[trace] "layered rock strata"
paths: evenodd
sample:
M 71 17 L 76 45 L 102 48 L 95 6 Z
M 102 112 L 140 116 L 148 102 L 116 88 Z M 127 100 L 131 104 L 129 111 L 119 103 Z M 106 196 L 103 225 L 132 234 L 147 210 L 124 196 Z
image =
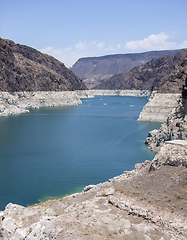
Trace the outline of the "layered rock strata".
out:
M 142 111 L 139 116 L 138 120 L 141 121 L 149 121 L 160 122 L 164 122 L 175 108 L 177 107 L 181 94 L 177 93 L 176 94 L 170 93 L 164 94 L 166 93 L 161 93 L 153 92 L 150 98 L 149 97 L 149 102 L 144 106 Z
M 187 237 L 187 220 L 186 216 L 187 212 L 186 206 L 187 202 L 187 195 L 184 187 L 187 183 L 187 158 L 187 150 L 184 146 L 170 143 L 162 147 L 158 155 L 156 155 L 152 162 L 147 160 L 145 163 L 135 165 L 135 169 L 113 178 L 106 182 L 85 187 L 83 192 L 74 194 L 63 198 L 51 200 L 37 204 L 33 206 L 25 207 L 9 203 L 6 207 L 4 211 L 0 212 L 0 237 L 5 240 L 22 239 L 97 239 L 143 239 L 141 240 L 152 239 L 160 240 L 162 239 L 185 240 Z
M 26 91 L 22 92 L 0 92 L 0 116 L 5 116 L 24 113 L 29 112 L 29 109 L 37 108 L 41 107 L 64 106 L 76 106 L 82 103 L 81 99 L 88 98 L 92 98 L 97 95 L 121 96 L 128 96 L 147 97 L 150 95 L 150 91 L 127 90 L 117 90 L 119 91 L 113 90 L 77 90 L 75 91 L 36 91 L 30 92 Z
M 150 97 L 151 92 L 147 90 L 77 90 L 76 92 L 80 98 L 86 98 L 93 97 L 98 95 L 103 96 L 125 96 L 142 97 Z
M 82 103 L 80 99 L 74 91 L 65 91 L 61 92 L 49 91 L 39 91 L 35 92 L 16 92 L 12 93 L 4 92 L 0 92 L 0 116 L 4 116 L 17 114 L 29 112 L 29 109 L 35 108 L 34 109 L 42 107 L 63 106 L 76 106 Z

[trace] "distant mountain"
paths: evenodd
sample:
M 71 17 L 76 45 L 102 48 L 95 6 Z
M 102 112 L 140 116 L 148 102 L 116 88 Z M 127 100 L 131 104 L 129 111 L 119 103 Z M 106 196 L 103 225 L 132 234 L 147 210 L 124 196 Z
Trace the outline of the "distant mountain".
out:
M 154 58 L 150 61 L 145 64 L 142 65 L 134 68 L 127 73 L 125 73 L 117 74 L 112 77 L 98 86 L 94 87 L 94 89 L 108 89 L 112 90 L 121 89 L 147 90 L 156 90 L 168 79 L 170 75 L 183 61 L 186 58 L 187 54 L 187 50 L 182 50 L 177 53 L 172 55 L 162 56 L 163 57 Z
M 144 64 L 151 60 L 155 57 L 160 57 L 166 55 L 171 55 L 176 53 L 180 50 L 168 50 L 164 51 L 153 51 L 141 53 L 125 54 L 107 55 L 109 56 L 93 57 L 81 58 L 75 63 L 71 69 L 80 79 L 82 79 L 85 84 L 88 88 L 92 88 L 97 85 L 103 82 L 111 77 L 116 74 L 123 73 L 125 73 L 129 71 L 133 68 L 140 65 Z
M 7 91 L 11 92 L 18 91 L 53 91 L 82 90 L 87 89 L 83 82 L 71 71 L 65 67 L 63 63 L 48 55 L 42 53 L 30 47 L 14 43 L 13 41 L 0 38 L 0 91 Z

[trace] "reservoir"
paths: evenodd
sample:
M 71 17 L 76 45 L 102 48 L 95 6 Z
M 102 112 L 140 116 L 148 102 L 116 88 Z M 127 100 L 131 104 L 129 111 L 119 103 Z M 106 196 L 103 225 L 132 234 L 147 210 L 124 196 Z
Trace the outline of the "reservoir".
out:
M 43 108 L 32 110 L 29 113 L 15 116 L 1 117 L 0 120 L 0 210 L 4 210 L 4 207 L 10 202 L 25 206 L 33 204 L 50 198 L 59 197 L 82 190 L 86 185 L 99 183 L 121 174 L 125 171 L 134 169 L 134 164 L 153 159 L 154 153 L 147 149 L 144 142 L 149 131 L 160 127 L 160 123 L 142 122 L 136 121 L 143 107 L 147 102 L 147 98 L 131 97 L 107 96 L 97 96 L 93 98 L 82 100 L 83 104 L 75 107 L 65 107 Z

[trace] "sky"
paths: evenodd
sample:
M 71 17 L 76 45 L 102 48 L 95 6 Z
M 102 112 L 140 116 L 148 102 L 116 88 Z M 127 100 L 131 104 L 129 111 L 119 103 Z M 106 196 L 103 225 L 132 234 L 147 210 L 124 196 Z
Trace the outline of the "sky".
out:
M 32 47 L 44 53 L 51 55 L 64 63 L 67 67 L 71 67 L 79 58 L 101 56 L 115 54 L 135 53 L 156 50 L 178 49 L 187 48 L 187 0 L 105 0 L 0 0 L 0 37 L 12 40 L 17 43 Z

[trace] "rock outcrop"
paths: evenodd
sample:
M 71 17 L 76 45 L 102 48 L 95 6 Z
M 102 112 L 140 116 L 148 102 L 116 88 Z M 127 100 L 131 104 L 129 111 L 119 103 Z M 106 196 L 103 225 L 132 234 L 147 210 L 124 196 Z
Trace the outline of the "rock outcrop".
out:
M 123 73 L 114 75 L 114 76 L 103 83 L 93 88 L 96 89 L 124 89 L 145 90 L 156 91 L 169 77 L 171 73 L 175 70 L 177 66 L 181 65 L 181 64 L 187 55 L 187 50 L 182 50 L 177 53 L 172 55 L 160 57 L 158 58 L 154 58 L 150 61 L 140 66 L 134 68 L 130 71 L 127 73 Z
M 175 93 L 177 94 L 171 93 L 164 93 L 152 92 L 152 94 L 150 98 L 149 97 L 149 101 L 143 108 L 143 109 L 140 114 L 138 120 L 141 121 L 145 121 L 162 122 L 166 121 L 168 117 L 171 113 L 177 107 L 179 99 L 180 99 L 181 95 L 180 93 Z
M 161 126 L 159 130 L 154 130 L 149 133 L 147 138 L 145 142 L 151 150 L 156 151 L 158 151 L 159 147 L 166 141 L 179 139 L 180 140 L 186 140 L 187 138 L 187 100 L 186 96 L 187 76 L 187 59 L 185 59 L 181 65 L 174 72 L 166 82 L 164 83 L 163 88 L 158 89 L 158 91 L 162 91 L 162 89 L 166 89 L 163 91 L 171 91 L 179 92 L 180 90 L 180 97 L 177 104 L 176 108 L 172 110 L 167 119 Z M 143 115 L 146 116 L 146 105 L 145 107 L 145 111 Z M 165 97 L 168 94 L 164 94 Z
M 169 116 L 165 122 L 161 125 L 160 129 L 156 129 L 150 132 L 149 131 L 148 137 L 147 137 L 145 142 L 148 146 L 148 148 L 156 152 L 159 150 L 160 146 L 162 146 L 163 145 L 165 141 L 176 140 L 186 140 L 187 138 L 187 109 L 186 105 L 187 105 L 186 99 L 180 99 L 179 104 Z
M 93 97 L 98 95 L 101 96 L 125 96 L 142 97 L 150 97 L 151 92 L 146 90 L 82 90 L 77 90 L 76 92 L 79 97 L 83 99 L 84 98 L 88 98 Z
M 187 84 L 187 56 L 186 56 L 180 65 L 172 72 L 167 80 L 161 85 L 159 87 L 157 91 L 160 93 L 182 93 L 182 97 L 185 98 L 187 98 L 185 88 L 186 90 Z
M 80 77 L 89 89 L 90 89 L 99 84 L 100 84 L 113 76 L 113 75 L 121 73 L 125 73 L 129 71 L 133 68 L 137 66 L 141 65 L 150 61 L 155 57 L 160 57 L 166 55 L 171 55 L 176 53 L 180 50 L 174 50 L 170 51 L 154 51 L 141 53 L 125 54 L 119 54 L 96 57 L 81 58 L 75 63 L 71 69 L 76 75 Z M 110 89 L 112 88 L 101 88 L 104 89 Z M 118 88 L 114 88 L 112 89 L 117 89 Z
M 187 141 L 185 140 L 172 140 L 174 141 L 169 141 L 165 142 L 165 144 L 160 150 L 153 160 L 150 166 L 150 171 L 152 171 L 158 169 L 163 165 L 167 165 L 176 167 L 181 166 L 187 167 Z
M 65 91 L 61 92 L 57 91 L 38 91 L 36 92 L 16 92 L 12 93 L 6 92 L 0 92 L 0 116 L 4 116 L 18 114 L 29 112 L 29 109 L 42 107 L 63 106 L 74 106 L 78 105 L 82 103 L 80 99 L 77 95 L 75 91 Z
M 5 116 L 17 114 L 25 113 L 29 112 L 29 109 L 34 109 L 42 107 L 63 106 L 77 106 L 83 102 L 79 99 L 92 98 L 97 95 L 123 96 L 146 97 L 150 97 L 150 91 L 132 90 L 117 90 L 119 91 L 111 90 L 76 90 L 74 91 L 34 91 L 30 92 L 26 91 L 22 92 L 0 92 L 0 116 Z
M 63 91 L 82 90 L 87 89 L 83 82 L 71 71 L 65 67 L 63 63 L 48 55 L 42 53 L 30 47 L 16 44 L 12 41 L 0 38 L 0 91 L 16 92 L 17 91 Z

